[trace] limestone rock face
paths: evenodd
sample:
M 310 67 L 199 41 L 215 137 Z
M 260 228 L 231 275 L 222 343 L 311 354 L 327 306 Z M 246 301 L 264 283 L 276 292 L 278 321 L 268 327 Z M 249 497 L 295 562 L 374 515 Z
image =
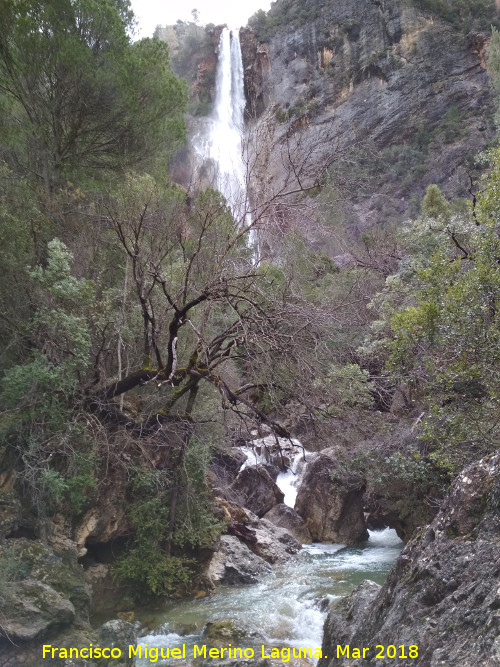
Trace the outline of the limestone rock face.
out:
M 280 157 L 297 131 L 303 133 L 302 148 L 315 147 L 310 166 L 317 168 L 328 163 L 334 146 L 340 163 L 343 149 L 361 144 L 375 151 L 392 150 L 372 171 L 381 178 L 368 195 L 356 190 L 356 177 L 346 171 L 350 194 L 359 198 L 348 214 L 353 223 L 365 226 L 388 217 L 385 198 L 391 197 L 393 219 L 405 219 L 412 195 L 421 196 L 429 183 L 438 183 L 449 197 L 467 196 L 467 156 L 484 148 L 492 134 L 492 108 L 493 92 L 486 72 L 484 54 L 487 36 L 479 33 L 466 35 L 422 7 L 422 3 L 393 0 L 321 0 L 314 17 L 289 25 L 282 25 L 266 44 L 260 44 L 250 30 L 240 32 L 245 60 L 246 89 L 250 111 L 257 119 L 250 131 L 258 137 L 259 157 L 252 184 L 256 200 L 267 201 L 271 192 L 278 192 L 291 173 Z M 340 248 L 331 248 L 332 257 L 339 254 Z
M 326 623 L 323 644 L 323 655 L 329 656 L 320 660 L 319 667 L 343 665 L 373 665 L 373 661 L 336 658 L 336 646 L 348 644 L 352 647 L 370 647 L 370 655 L 375 656 L 375 645 L 418 645 L 418 659 L 399 659 L 397 664 L 426 666 L 455 665 L 474 667 L 500 665 L 500 590 L 498 585 L 500 544 L 500 451 L 463 470 L 456 480 L 433 522 L 406 545 L 381 590 L 364 584 L 331 610 Z M 376 660 L 377 665 L 388 667 L 395 661 L 387 658 Z
M 103 502 L 97 507 L 93 507 L 85 513 L 76 532 L 76 539 L 79 559 L 87 553 L 86 543 L 106 543 L 118 537 L 128 534 L 130 530 L 130 525 L 123 504 L 120 507 L 115 497 L 109 503 Z
M 299 543 L 304 544 L 309 544 L 312 542 L 311 535 L 306 523 L 303 518 L 299 516 L 295 510 L 282 503 L 273 507 L 270 511 L 265 514 L 263 518 L 276 526 L 283 528 L 290 532 Z
M 270 509 L 284 500 L 284 495 L 275 483 L 264 466 L 258 465 L 256 466 L 250 466 L 241 471 L 229 488 L 229 499 L 234 500 L 260 517 L 267 513 Z
M 349 473 L 337 474 L 337 450 L 333 447 L 324 450 L 308 465 L 297 495 L 295 510 L 305 521 L 313 541 L 353 544 L 368 538 L 363 511 L 363 503 L 364 481 Z
M 0 493 L 0 539 L 16 531 L 22 521 L 22 509 L 21 504 L 15 493 L 11 491 L 7 493 Z
M 263 576 L 272 572 L 272 570 L 268 563 L 249 549 L 247 545 L 240 541 L 237 537 L 228 535 L 221 536 L 221 547 L 219 551 L 215 553 L 210 562 L 207 570 L 207 574 L 214 583 L 221 584 L 237 585 L 258 583 L 259 579 Z

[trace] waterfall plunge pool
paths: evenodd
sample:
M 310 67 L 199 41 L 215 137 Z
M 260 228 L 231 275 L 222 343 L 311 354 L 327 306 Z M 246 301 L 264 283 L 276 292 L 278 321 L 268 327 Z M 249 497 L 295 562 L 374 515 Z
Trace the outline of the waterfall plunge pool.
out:
M 259 584 L 244 586 L 220 586 L 213 595 L 203 599 L 173 602 L 155 617 L 159 630 L 138 640 L 141 644 L 165 649 L 186 646 L 186 657 L 192 657 L 194 644 L 203 645 L 202 632 L 206 622 L 230 618 L 240 625 L 259 635 L 257 639 L 244 640 L 240 648 L 254 647 L 256 656 L 260 658 L 260 645 L 282 647 L 321 648 L 323 625 L 326 617 L 325 600 L 332 601 L 348 594 L 365 578 L 382 584 L 403 545 L 392 528 L 379 531 L 370 531 L 368 541 L 354 548 L 336 544 L 319 544 L 305 545 L 299 554 L 284 565 L 274 567 L 274 573 L 263 578 Z M 179 665 L 179 659 L 157 661 L 157 665 Z M 138 667 L 144 667 L 152 663 L 144 658 L 136 663 Z

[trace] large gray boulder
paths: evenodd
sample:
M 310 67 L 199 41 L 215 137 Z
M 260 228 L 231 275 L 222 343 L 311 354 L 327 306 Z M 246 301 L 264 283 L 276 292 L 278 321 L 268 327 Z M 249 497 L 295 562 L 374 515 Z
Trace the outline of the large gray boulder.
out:
M 0 546 L 0 560 L 5 572 L 11 572 L 1 583 L 0 600 L 0 637 L 7 637 L 13 641 L 26 642 L 43 638 L 55 632 L 67 628 L 74 623 L 82 625 L 88 621 L 88 609 L 90 601 L 90 591 L 84 579 L 83 568 L 72 558 L 57 554 L 49 547 L 40 541 L 23 538 L 11 538 L 2 542 Z
M 9 638 L 13 641 L 25 642 L 45 637 L 51 632 L 67 627 L 75 620 L 75 610 L 71 602 L 63 595 L 47 584 L 31 579 L 16 583 L 15 598 L 3 598 L 2 605 L 8 613 L 3 617 L 0 629 L 0 635 Z
M 259 579 L 268 574 L 272 573 L 271 567 L 264 559 L 252 552 L 246 544 L 240 541 L 238 537 L 229 535 L 223 535 L 220 541 L 220 550 L 213 555 L 208 565 L 206 574 L 214 584 L 240 585 L 258 583 Z
M 119 659 L 103 659 L 96 662 L 96 667 L 127 667 L 132 667 L 136 662 L 134 657 L 129 657 L 129 652 L 128 648 L 130 645 L 135 646 L 139 635 L 140 623 L 136 622 L 133 623 L 119 619 L 115 619 L 107 622 L 99 628 L 99 637 L 100 645 L 111 648 L 115 647 L 121 649 L 122 655 Z
M 270 509 L 284 500 L 284 495 L 263 465 L 258 465 L 254 466 L 250 466 L 241 471 L 228 489 L 228 499 L 235 501 L 244 507 L 250 510 L 260 517 L 267 513 Z
M 397 664 L 403 666 L 437 667 L 443 665 L 459 665 L 463 667 L 492 667 L 500 664 L 500 591 L 499 584 L 500 560 L 500 451 L 463 470 L 456 479 L 436 518 L 406 545 L 381 590 L 375 585 L 361 585 L 350 597 L 340 601 L 330 612 L 324 629 L 323 657 L 317 667 L 334 667 L 351 665 L 391 667 L 396 660 L 384 657 L 374 660 L 376 645 L 418 646 L 418 657 L 398 658 Z M 364 661 L 337 657 L 336 647 L 348 645 L 352 648 L 371 648 Z
M 365 481 L 358 476 L 346 471 L 338 462 L 338 453 L 336 448 L 332 447 L 322 451 L 307 467 L 296 498 L 295 511 L 305 520 L 313 541 L 353 544 L 368 539 L 363 510 L 363 495 L 365 488 Z
M 265 514 L 263 518 L 278 527 L 283 528 L 293 535 L 296 540 L 302 544 L 310 544 L 312 541 L 310 532 L 304 519 L 292 508 L 282 503 L 272 508 L 269 512 Z
M 288 530 L 276 526 L 272 523 L 264 518 L 257 521 L 250 522 L 253 532 L 255 533 L 256 541 L 249 544 L 250 549 L 259 556 L 271 564 L 283 563 L 287 561 L 301 550 L 301 544 Z

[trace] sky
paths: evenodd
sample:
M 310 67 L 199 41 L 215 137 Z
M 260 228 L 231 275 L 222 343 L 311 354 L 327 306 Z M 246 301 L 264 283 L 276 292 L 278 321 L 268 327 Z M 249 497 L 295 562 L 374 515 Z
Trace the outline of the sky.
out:
M 199 21 L 201 25 L 209 23 L 220 24 L 227 23 L 229 27 L 239 27 L 246 24 L 249 17 L 260 9 L 268 10 L 272 0 L 221 0 L 130 0 L 138 23 L 139 37 L 147 37 L 152 35 L 156 25 L 174 24 L 178 19 L 185 20 L 194 20 L 191 13 L 193 9 L 197 9 L 199 13 Z

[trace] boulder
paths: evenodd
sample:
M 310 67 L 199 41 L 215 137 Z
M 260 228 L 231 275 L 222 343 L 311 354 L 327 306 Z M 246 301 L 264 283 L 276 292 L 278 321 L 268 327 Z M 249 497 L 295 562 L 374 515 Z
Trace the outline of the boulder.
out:
M 273 507 L 270 511 L 265 514 L 263 518 L 278 527 L 286 529 L 300 544 L 310 544 L 312 541 L 310 532 L 305 521 L 299 516 L 295 510 L 282 503 Z
M 222 645 L 226 646 L 229 644 L 244 645 L 244 640 L 251 637 L 254 639 L 258 638 L 262 640 L 262 636 L 253 630 L 242 625 L 240 621 L 236 621 L 231 618 L 220 618 L 213 621 L 209 621 L 206 625 L 203 631 L 203 635 L 204 643 L 211 646 L 215 646 Z
M 33 579 L 27 579 L 17 583 L 11 597 L 8 592 L 2 599 L 2 623 L 0 627 L 0 635 L 13 641 L 25 642 L 45 637 L 51 632 L 67 627 L 75 620 L 75 609 L 69 600 L 49 585 Z
M 214 584 L 221 584 L 236 585 L 257 583 L 262 576 L 272 573 L 272 569 L 266 561 L 251 551 L 247 545 L 242 542 L 235 536 L 223 535 L 220 541 L 220 550 L 214 554 L 210 560 L 206 573 Z
M 324 450 L 312 461 L 308 464 L 301 484 L 299 488 L 295 508 L 296 512 L 305 520 L 313 541 L 345 543 L 349 545 L 368 539 L 363 510 L 363 495 L 365 488 L 365 481 L 358 476 L 346 471 L 337 464 L 337 449 L 333 447 Z
M 500 590 L 498 585 L 500 542 L 500 451 L 463 470 L 456 479 L 438 514 L 429 526 L 423 529 L 406 545 L 382 588 L 364 584 L 332 608 L 326 621 L 323 644 L 323 657 L 317 667 L 330 667 L 373 664 L 367 661 L 354 662 L 343 657 L 337 658 L 336 646 L 349 644 L 351 648 L 370 648 L 370 655 L 375 655 L 375 645 L 418 646 L 418 657 L 397 660 L 398 664 L 421 666 L 459 665 L 463 667 L 474 667 L 500 665 Z M 394 666 L 394 660 L 384 656 L 375 661 L 382 667 Z
M 249 543 L 249 548 L 259 556 L 271 564 L 284 563 L 301 550 L 301 545 L 289 531 L 283 528 L 278 527 L 265 519 L 261 519 L 250 523 L 255 534 L 256 540 Z
M 82 625 L 88 622 L 88 611 L 90 600 L 90 591 L 85 581 L 83 568 L 72 557 L 58 555 L 48 546 L 37 540 L 29 540 L 25 538 L 10 538 L 2 543 L 0 550 L 0 560 L 7 575 L 6 580 L 2 581 L 1 612 L 0 636 L 8 635 L 14 640 L 29 641 L 73 624 Z
M 99 628 L 99 645 L 111 648 L 117 647 L 122 651 L 122 655 L 120 659 L 104 659 L 97 661 L 98 667 L 123 667 L 132 667 L 135 663 L 135 657 L 128 658 L 129 654 L 128 649 L 129 645 L 136 645 L 139 634 L 140 623 L 134 621 L 134 623 L 119 619 L 115 619 L 107 622 Z
M 231 485 L 228 490 L 229 499 L 237 502 L 261 517 L 277 504 L 282 503 L 284 499 L 284 495 L 275 483 L 264 466 L 260 465 L 250 466 L 241 471 Z

